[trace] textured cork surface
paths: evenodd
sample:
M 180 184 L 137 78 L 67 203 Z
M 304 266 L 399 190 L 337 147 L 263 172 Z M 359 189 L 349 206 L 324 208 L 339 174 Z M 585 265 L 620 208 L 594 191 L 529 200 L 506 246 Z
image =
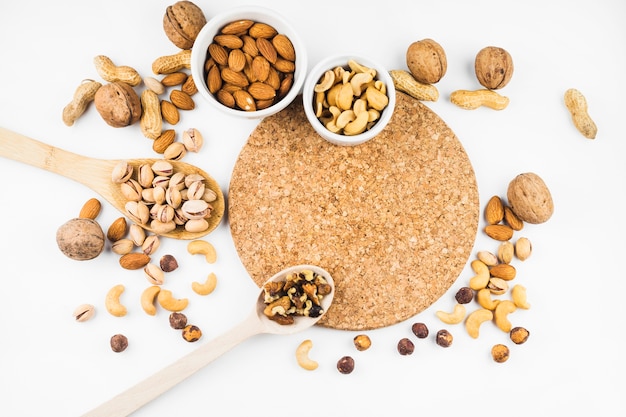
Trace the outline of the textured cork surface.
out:
M 364 330 L 384 327 L 406 320 L 427 308 L 450 288 L 466 264 L 476 236 L 479 212 L 478 193 L 474 170 L 458 138 L 440 118 L 426 106 L 402 93 L 398 93 L 395 113 L 389 125 L 375 139 L 355 147 L 343 147 L 330 144 L 316 134 L 306 119 L 300 98 L 283 111 L 262 121 L 251 135 L 239 155 L 232 174 L 229 193 L 229 221 L 234 244 L 245 267 L 257 286 L 283 268 L 297 264 L 315 264 L 331 272 L 336 285 L 334 302 L 319 325 L 343 330 Z

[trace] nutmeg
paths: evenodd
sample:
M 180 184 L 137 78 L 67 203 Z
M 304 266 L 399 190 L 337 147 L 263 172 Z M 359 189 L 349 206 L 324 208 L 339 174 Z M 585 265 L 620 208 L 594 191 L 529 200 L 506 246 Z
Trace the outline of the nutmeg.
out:
M 544 181 L 537 174 L 529 172 L 517 175 L 509 184 L 507 192 L 507 198 L 511 209 L 517 217 L 525 222 L 533 224 L 537 224 L 545 222 L 552 216 L 554 209 L 553 199 L 549 190 Z
M 133 124 L 139 121 L 142 113 L 142 109 L 139 96 L 131 86 L 123 82 L 113 82 L 104 85 L 98 89 L 95 95 L 94 103 L 97 110 L 105 122 L 113 127 L 125 127 Z
M 411 43 L 406 51 L 406 61 L 408 69 L 416 80 L 425 84 L 433 84 L 438 82 L 445 74 L 447 70 L 447 60 L 445 52 L 441 45 L 432 39 L 425 39 Z
M 163 19 L 163 27 L 167 37 L 178 47 L 182 49 L 191 49 L 199 32 L 207 22 L 205 15 L 197 5 L 190 1 L 179 1 L 174 4 L 167 7 Z
M 475 61 L 475 74 L 480 84 L 488 89 L 494 90 L 502 88 L 507 85 L 512 78 L 514 67 L 511 55 L 503 48 L 493 46 L 489 46 L 480 50 L 476 56 Z

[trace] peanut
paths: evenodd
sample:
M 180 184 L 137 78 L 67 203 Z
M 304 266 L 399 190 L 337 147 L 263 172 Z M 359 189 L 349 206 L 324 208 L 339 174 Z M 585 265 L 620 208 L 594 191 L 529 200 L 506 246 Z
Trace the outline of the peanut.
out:
M 155 140 L 161 135 L 163 122 L 159 97 L 155 92 L 149 89 L 147 89 L 142 92 L 140 97 L 142 108 L 142 114 L 140 120 L 141 131 L 145 137 Z
M 404 70 L 391 70 L 389 72 L 393 80 L 396 90 L 406 93 L 418 100 L 427 101 L 437 101 L 439 97 L 439 93 L 437 88 L 434 85 L 421 83 L 414 78 L 412 74 Z
M 483 89 L 473 91 L 467 90 L 457 90 L 451 93 L 450 97 L 450 101 L 454 104 L 464 109 L 471 110 L 484 106 L 496 110 L 503 110 L 509 105 L 509 98 L 501 95 L 493 90 Z
M 68 126 L 72 126 L 75 122 L 86 110 L 89 104 L 94 100 L 96 92 L 102 85 L 101 83 L 93 80 L 84 80 L 76 89 L 71 102 L 64 107 L 62 115 L 63 122 Z
M 152 64 L 152 71 L 156 74 L 169 74 L 178 71 L 182 69 L 190 69 L 191 49 L 187 50 L 182 50 L 177 53 L 170 55 L 162 56 L 156 59 Z
M 586 99 L 581 92 L 576 89 L 572 88 L 565 91 L 564 98 L 565 104 L 571 115 L 574 124 L 578 131 L 584 136 L 589 139 L 595 139 L 597 132 L 597 126 L 588 114 L 588 107 Z
M 109 57 L 103 55 L 99 55 L 94 58 L 94 64 L 99 75 L 105 80 L 109 82 L 123 82 L 133 87 L 138 85 L 141 83 L 142 79 L 138 72 L 134 68 L 127 66 L 116 66 Z

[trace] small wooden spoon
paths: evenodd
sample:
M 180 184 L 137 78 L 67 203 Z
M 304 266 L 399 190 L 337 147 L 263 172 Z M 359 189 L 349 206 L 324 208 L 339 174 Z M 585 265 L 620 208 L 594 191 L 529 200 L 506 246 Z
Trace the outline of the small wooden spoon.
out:
M 306 329 L 314 325 L 323 315 L 331 305 L 335 291 L 334 282 L 329 273 L 320 267 L 309 265 L 297 265 L 279 272 L 266 282 L 283 280 L 287 274 L 309 269 L 325 277 L 332 288 L 331 292 L 322 299 L 323 314 L 316 318 L 304 317 L 296 317 L 294 325 L 281 325 L 270 319 L 263 313 L 265 306 L 263 289 L 256 301 L 256 305 L 252 312 L 247 318 L 227 332 L 202 346 L 115 397 L 83 415 L 83 417 L 123 417 L 127 416 L 199 370 L 241 342 L 255 335 L 264 333 L 279 334 L 292 334 Z
M 127 217 L 125 205 L 128 200 L 122 193 L 119 184 L 115 184 L 111 179 L 113 168 L 121 161 L 117 160 L 105 160 L 86 157 L 51 146 L 4 128 L 0 127 L 0 156 L 37 167 L 63 176 L 85 185 L 95 191 Z M 167 237 L 179 239 L 194 239 L 202 237 L 214 230 L 219 224 L 224 214 L 225 206 L 224 196 L 219 186 L 214 179 L 201 169 L 189 164 L 177 161 L 170 161 L 175 170 L 186 175 L 194 173 L 202 175 L 205 179 L 206 185 L 216 192 L 218 198 L 212 203 L 213 211 L 208 219 L 209 225 L 208 229 L 202 232 L 192 233 L 179 226 L 173 231 L 162 235 Z M 153 163 L 159 159 L 133 159 L 126 161 L 136 169 L 141 165 Z M 150 225 L 140 225 L 151 232 Z

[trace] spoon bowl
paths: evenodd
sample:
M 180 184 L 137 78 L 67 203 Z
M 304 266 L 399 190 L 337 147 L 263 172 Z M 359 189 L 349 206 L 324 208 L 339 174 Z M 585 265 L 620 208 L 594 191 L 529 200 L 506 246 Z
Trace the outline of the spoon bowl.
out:
M 208 342 L 185 356 L 94 409 L 84 414 L 83 417 L 125 417 L 196 372 L 238 344 L 255 335 L 264 333 L 285 335 L 302 331 L 316 324 L 330 308 L 335 292 L 334 282 L 330 274 L 322 268 L 311 265 L 297 265 L 278 272 L 265 283 L 283 280 L 289 274 L 307 269 L 323 276 L 331 287 L 332 291 L 321 300 L 322 312 L 318 317 L 296 317 L 294 323 L 289 325 L 282 325 L 268 318 L 264 313 L 265 306 L 263 285 L 257 299 L 255 307 L 249 316 L 227 332 Z
M 90 188 L 99 194 L 124 215 L 128 216 L 125 207 L 128 200 L 123 194 L 119 185 L 112 181 L 111 176 L 114 168 L 121 160 L 106 160 L 86 157 L 51 146 L 7 129 L 0 127 L 0 156 L 46 170 L 76 181 Z M 177 172 L 181 172 L 186 175 L 191 174 L 200 174 L 205 180 L 205 184 L 216 193 L 217 199 L 211 203 L 213 210 L 208 220 L 209 227 L 201 232 L 189 232 L 180 226 L 170 232 L 160 234 L 166 237 L 187 240 L 201 238 L 215 229 L 219 224 L 224 215 L 225 203 L 223 194 L 218 184 L 211 176 L 201 169 L 192 165 L 178 161 L 169 161 Z M 132 159 L 124 160 L 136 170 L 144 163 L 152 164 L 160 159 Z M 149 231 L 153 231 L 148 224 L 139 225 Z

